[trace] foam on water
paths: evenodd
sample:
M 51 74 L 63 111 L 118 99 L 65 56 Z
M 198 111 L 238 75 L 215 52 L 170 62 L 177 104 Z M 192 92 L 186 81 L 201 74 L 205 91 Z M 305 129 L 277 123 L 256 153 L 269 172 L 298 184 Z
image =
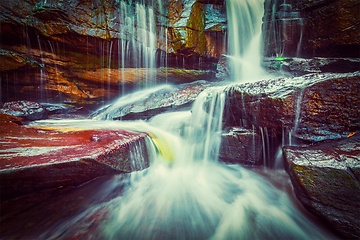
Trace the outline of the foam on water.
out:
M 51 234 L 46 233 L 46 237 L 52 239 L 66 239 L 69 235 L 69 228 L 76 226 L 85 230 L 92 227 L 85 224 L 96 213 L 101 221 L 98 226 L 96 239 L 327 239 L 331 237 L 305 217 L 293 204 L 286 193 L 274 187 L 262 177 L 240 166 L 220 164 L 217 160 L 217 153 L 220 143 L 222 115 L 224 96 L 221 88 L 210 88 L 201 93 L 194 103 L 191 111 L 161 114 L 148 121 L 110 121 L 88 120 L 57 121 L 49 120 L 36 122 L 32 125 L 74 127 L 96 129 L 117 129 L 148 132 L 154 139 L 146 143 L 151 161 L 150 167 L 143 171 L 131 173 L 127 181 L 128 189 L 120 196 L 98 203 L 51 231 Z M 110 195 L 113 190 L 125 182 L 115 179 L 103 186 L 103 191 Z M 169 162 L 161 148 L 165 148 L 167 153 L 171 153 L 172 158 Z

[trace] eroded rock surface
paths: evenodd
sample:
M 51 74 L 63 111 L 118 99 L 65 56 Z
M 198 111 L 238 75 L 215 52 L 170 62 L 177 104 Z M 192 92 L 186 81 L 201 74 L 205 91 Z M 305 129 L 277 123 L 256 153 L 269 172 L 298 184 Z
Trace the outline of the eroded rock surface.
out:
M 310 211 L 324 220 L 334 229 L 335 229 L 347 238 L 356 239 L 360 238 L 360 221 L 359 217 L 360 213 L 360 139 L 359 132 L 353 136 L 337 142 L 322 143 L 314 146 L 285 147 L 284 151 L 289 173 L 295 189 L 295 194 L 302 204 Z

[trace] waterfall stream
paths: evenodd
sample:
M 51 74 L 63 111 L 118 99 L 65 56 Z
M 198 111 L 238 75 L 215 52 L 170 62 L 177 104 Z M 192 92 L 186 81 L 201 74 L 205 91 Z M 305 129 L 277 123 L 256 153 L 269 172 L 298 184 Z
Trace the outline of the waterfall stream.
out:
M 224 93 L 221 88 L 209 88 L 200 94 L 190 111 L 182 111 L 159 114 L 148 121 L 130 121 L 82 120 L 46 120 L 33 123 L 38 126 L 53 126 L 96 129 L 113 129 L 148 132 L 150 137 L 147 142 L 151 165 L 148 169 L 131 173 L 129 177 L 119 181 L 119 177 L 115 176 L 102 185 L 100 189 L 91 194 L 105 200 L 95 203 L 82 212 L 43 234 L 39 239 L 66 239 L 83 231 L 89 231 L 93 228 L 92 223 L 95 214 L 97 223 L 95 234 L 87 237 L 91 239 L 328 239 L 332 237 L 311 222 L 293 203 L 287 193 L 275 187 L 263 177 L 238 165 L 226 165 L 218 162 L 217 157 L 220 141 Z M 116 189 L 125 189 L 123 192 L 116 194 Z
M 92 196 L 100 199 L 83 211 L 43 233 L 39 239 L 66 239 L 80 233 L 90 232 L 86 239 L 328 239 L 333 237 L 308 219 L 295 205 L 287 193 L 275 187 L 263 177 L 241 166 L 220 164 L 217 160 L 221 140 L 223 113 L 225 94 L 222 87 L 205 89 L 197 98 L 189 111 L 179 111 L 160 114 L 147 121 L 111 121 L 112 111 L 118 111 L 121 105 L 150 95 L 148 91 L 133 94 L 101 110 L 93 119 L 83 120 L 59 121 L 49 120 L 34 122 L 35 126 L 67 126 L 92 129 L 116 129 L 145 132 L 149 134 L 147 145 L 151 164 L 149 168 L 138 172 L 133 172 L 126 178 L 115 176 L 102 184 L 100 190 L 93 191 Z M 242 0 L 234 1 L 226 0 L 229 25 L 229 55 L 232 60 L 232 78 L 239 80 L 254 80 L 263 75 L 260 65 L 260 49 L 261 19 L 263 12 L 263 0 Z M 150 57 L 143 60 L 143 66 L 152 67 Z M 261 130 L 263 144 L 267 131 Z M 113 195 L 118 188 L 124 189 L 121 193 Z M 151 38 L 142 46 L 153 44 Z M 150 8 L 148 14 L 149 18 L 153 18 Z M 138 11 L 146 11 L 142 7 L 138 6 Z M 156 88 L 172 88 L 167 85 Z M 146 28 L 144 20 L 138 19 Z M 148 53 L 152 57 L 151 46 Z M 135 149 L 132 156 L 137 157 Z M 146 34 L 138 31 L 138 35 Z

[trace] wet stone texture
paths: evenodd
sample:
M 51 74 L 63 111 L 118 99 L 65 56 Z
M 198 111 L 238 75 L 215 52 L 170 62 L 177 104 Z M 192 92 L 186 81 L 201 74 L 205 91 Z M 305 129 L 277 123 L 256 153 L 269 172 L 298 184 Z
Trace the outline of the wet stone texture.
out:
M 226 89 L 227 93 L 227 98 L 225 108 L 225 126 L 244 126 L 250 129 L 252 124 L 256 127 L 266 127 L 270 130 L 274 131 L 276 135 L 280 136 L 284 135 L 284 129 L 292 133 L 292 136 L 304 141 L 315 142 L 332 139 L 340 139 L 360 129 L 360 102 L 358 90 L 360 87 L 360 72 L 340 74 L 309 74 L 301 77 L 287 78 L 282 78 L 230 86 Z
M 333 0 L 329 1 L 323 0 L 310 1 L 306 0 L 267 0 L 265 3 L 265 9 L 263 29 L 264 52 L 266 56 L 272 56 L 305 57 L 310 58 L 315 56 L 330 57 L 359 57 L 360 46 L 359 11 L 359 2 L 352 0 Z
M 351 239 L 358 239 L 360 236 L 360 139 L 359 133 L 353 136 L 340 141 L 323 143 L 312 146 L 284 147 L 284 152 L 289 174 L 297 197 L 306 208 L 311 212 L 320 217 L 329 225 L 345 237 Z
M 16 102 L 8 102 L 3 105 L 0 109 L 0 113 L 14 116 L 24 118 L 28 120 L 38 120 L 46 117 L 47 115 L 46 109 L 41 105 L 35 102 L 25 101 L 18 101 Z
M 239 128 L 233 127 L 228 132 L 223 134 L 219 153 L 219 161 L 227 163 L 244 165 L 253 166 L 263 165 L 263 146 L 261 142 L 261 137 L 255 131 Z
M 0 139 L 1 143 L 0 150 L 0 163 L 1 201 L 7 200 L 47 189 L 68 186 L 77 186 L 100 176 L 122 172 L 129 172 L 143 169 L 149 166 L 145 141 L 147 135 L 144 133 L 133 133 L 125 131 L 99 130 L 87 130 L 62 128 L 56 129 L 40 129 L 17 125 L 15 122 L 22 120 L 5 114 L 1 114 Z M 141 159 L 132 159 L 130 151 L 140 151 L 138 155 L 144 157 Z

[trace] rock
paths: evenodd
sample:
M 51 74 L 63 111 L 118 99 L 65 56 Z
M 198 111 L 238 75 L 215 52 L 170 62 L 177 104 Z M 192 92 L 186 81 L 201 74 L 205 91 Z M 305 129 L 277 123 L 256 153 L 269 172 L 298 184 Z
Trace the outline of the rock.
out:
M 311 73 L 321 73 L 328 72 L 339 73 L 354 72 L 360 69 L 360 59 L 344 58 L 323 58 L 317 57 L 309 59 L 297 58 L 286 58 L 278 57 L 276 58 L 264 58 L 263 65 L 269 73 L 275 73 L 276 75 L 283 74 L 289 74 L 295 76 L 299 76 Z M 220 65 L 221 58 L 219 62 Z M 221 69 L 219 71 L 223 72 Z
M 74 106 L 66 104 L 46 103 L 41 103 L 41 104 L 45 109 L 48 113 L 49 114 L 64 114 L 69 112 L 73 112 L 77 110 L 79 110 Z
M 172 44 L 170 49 L 174 51 L 178 55 L 186 57 L 190 55 L 204 56 L 218 58 L 223 52 L 223 46 L 224 32 L 226 28 L 226 17 L 224 8 L 221 5 L 205 4 L 200 1 L 186 1 L 170 1 L 168 12 L 171 25 L 170 31 L 171 33 L 171 37 L 170 41 Z
M 32 60 L 23 55 L 16 52 L 0 49 L 0 71 L 6 71 L 18 69 L 28 65 L 28 66 L 33 67 L 39 67 L 40 65 L 39 63 L 35 62 Z
M 129 172 L 137 170 L 141 170 L 149 166 L 147 151 L 145 144 L 147 135 L 144 133 L 133 133 L 125 131 L 105 130 L 87 130 L 63 128 L 49 129 L 51 128 L 39 128 L 20 126 L 9 121 L 10 118 L 0 114 L 2 120 L 0 128 L 0 140 L 2 143 L 0 147 L 0 179 L 1 201 L 5 201 L 22 196 L 39 192 L 48 189 L 69 186 L 77 186 L 89 181 L 97 177 L 122 172 Z M 143 157 L 134 159 L 134 153 Z
M 219 161 L 232 164 L 239 164 L 249 166 L 253 166 L 264 165 L 263 149 L 261 138 L 255 131 L 233 127 L 226 133 L 222 134 L 221 144 L 219 152 Z
M 45 118 L 47 115 L 46 109 L 41 105 L 39 103 L 27 101 L 19 101 L 15 102 L 8 102 L 4 104 L 0 110 L 0 113 L 6 114 L 14 116 L 23 118 L 27 120 L 37 120 Z
M 245 127 L 250 128 L 252 123 L 255 127 L 266 127 L 270 130 L 274 131 L 275 135 L 280 136 L 284 135 L 284 128 L 288 130 L 292 136 L 296 136 L 299 140 L 314 142 L 332 139 L 339 139 L 344 137 L 360 128 L 359 122 L 360 116 L 359 106 L 360 102 L 357 90 L 360 86 L 360 72 L 344 74 L 311 74 L 300 77 L 288 78 L 282 78 L 230 86 L 226 90 L 228 96 L 226 102 L 224 114 L 225 126 L 240 126 L 240 121 L 247 123 Z
M 288 165 L 288 169 L 294 188 L 295 194 L 304 207 L 327 223 L 331 228 L 335 229 L 347 239 L 358 239 L 360 236 L 360 226 L 359 222 L 360 208 L 360 138 L 357 132 L 356 135 L 337 142 L 328 142 L 312 146 L 286 147 L 284 149 L 285 158 Z
M 265 9 L 263 29 L 263 42 L 265 43 L 264 50 L 266 56 L 304 57 L 310 58 L 315 56 L 328 57 L 351 57 L 358 58 L 360 53 L 359 47 L 360 43 L 360 31 L 358 27 L 360 21 L 358 17 L 358 2 L 350 0 L 317 1 L 297 0 L 286 1 L 267 0 L 265 3 Z
M 220 79 L 230 79 L 230 65 L 226 56 L 222 54 L 217 65 L 217 69 L 216 77 Z
M 202 81 L 193 82 L 193 83 L 178 85 L 180 86 L 171 86 L 169 85 L 159 86 L 138 92 L 122 97 L 115 102 L 104 107 L 93 113 L 92 116 L 96 119 L 130 120 L 139 119 L 148 119 L 160 113 L 174 109 L 177 109 L 185 107 L 190 107 L 190 104 L 195 100 L 199 93 L 208 87 L 216 85 L 213 83 Z

